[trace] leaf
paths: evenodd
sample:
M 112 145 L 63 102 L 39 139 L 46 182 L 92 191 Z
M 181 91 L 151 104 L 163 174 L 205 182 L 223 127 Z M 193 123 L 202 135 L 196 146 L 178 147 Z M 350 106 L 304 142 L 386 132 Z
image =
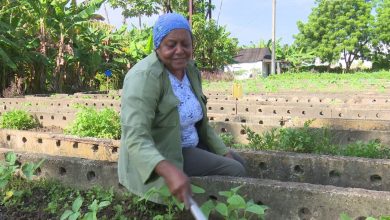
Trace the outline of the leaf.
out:
M 78 218 L 81 214 L 80 212 L 75 212 L 71 214 L 68 219 L 71 220 L 77 220 Z
M 244 210 L 246 211 L 260 215 L 264 214 L 266 209 L 268 208 L 266 206 L 262 206 L 255 204 L 253 204 L 249 206 Z
M 72 204 L 72 210 L 75 212 L 79 211 L 80 208 L 83 202 L 83 198 L 80 196 L 76 198 L 76 199 Z
M 245 200 L 239 195 L 233 195 L 233 196 L 227 199 L 228 204 L 232 205 L 233 207 L 240 208 L 245 208 L 246 204 Z
M 3 200 L 4 201 L 6 201 L 11 198 L 14 194 L 14 192 L 12 191 L 7 191 L 5 196 Z
M 8 164 L 12 166 L 13 165 L 14 165 L 17 159 L 17 157 L 15 153 L 13 152 L 9 152 L 7 153 L 6 154 L 5 159 Z
M 228 209 L 226 205 L 226 204 L 218 202 L 218 203 L 215 208 L 215 210 L 223 216 L 226 217 L 228 217 Z
M 99 208 L 103 208 L 110 205 L 112 203 L 109 201 L 101 201 L 103 202 L 99 203 L 99 207 L 98 205 Z
M 341 214 L 340 215 L 340 220 L 352 220 L 352 218 L 350 218 L 347 214 L 343 213 Z
M 71 214 L 72 214 L 74 213 L 70 210 L 67 210 L 61 215 L 60 220 L 64 220 L 68 218 Z
M 198 186 L 191 184 L 191 189 L 194 194 L 198 194 L 205 193 L 205 190 L 202 188 Z
M 202 204 L 200 208 L 206 217 L 207 218 L 208 218 L 211 212 L 215 207 L 214 202 L 211 200 L 210 200 L 206 201 L 206 202 Z

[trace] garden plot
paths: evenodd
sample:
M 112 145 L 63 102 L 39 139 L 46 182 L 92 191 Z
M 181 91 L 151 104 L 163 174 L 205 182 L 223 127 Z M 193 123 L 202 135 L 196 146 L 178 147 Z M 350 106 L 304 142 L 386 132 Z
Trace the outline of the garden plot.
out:
M 390 178 L 386 171 L 390 169 L 388 160 L 374 159 L 362 159 L 350 157 L 324 156 L 280 152 L 258 151 L 239 151 L 247 159 L 250 178 L 194 178 L 194 183 L 209 189 L 203 200 L 209 197 L 219 199 L 217 194 L 219 190 L 243 184 L 243 191 L 259 203 L 264 203 L 270 207 L 268 214 L 269 219 L 287 219 L 291 218 L 302 219 L 337 219 L 341 212 L 349 213 L 354 218 L 365 216 L 376 216 L 390 214 L 390 194 Z M 21 158 L 27 160 L 45 157 L 52 168 L 43 166 L 41 170 L 42 175 L 58 179 L 68 184 L 74 185 L 79 182 L 86 187 L 95 184 L 118 187 L 116 172 L 116 164 L 119 142 L 111 139 L 85 138 L 79 138 L 54 132 L 48 133 L 36 131 L 20 131 L 1 129 L 0 134 L 0 143 L 2 147 L 21 152 Z M 270 110 L 270 114 L 258 114 L 257 104 L 249 105 L 248 101 L 242 101 L 247 105 L 239 106 L 235 100 L 228 101 L 224 103 L 214 102 L 209 99 L 208 106 L 223 104 L 227 108 L 234 106 L 238 112 L 210 112 L 208 116 L 213 123 L 217 131 L 222 133 L 231 132 L 237 139 L 246 137 L 246 132 L 241 125 L 247 125 L 257 132 L 270 130 L 274 127 L 302 127 L 304 122 L 314 116 L 302 117 L 302 112 L 289 110 L 291 115 L 279 115 Z M 35 114 L 42 124 L 64 127 L 74 120 L 75 112 L 73 105 L 90 106 L 95 108 L 110 107 L 110 103 L 119 109 L 119 100 L 101 99 L 68 98 L 63 100 L 56 98 L 39 98 L 45 105 L 36 104 L 26 105 L 26 99 L 10 100 L 5 100 L 1 106 L 10 105 L 14 108 L 22 107 Z M 334 133 L 335 139 L 350 142 L 362 137 L 369 139 L 379 139 L 383 142 L 387 142 L 389 123 L 386 117 L 369 120 L 365 117 L 354 119 L 344 113 L 344 117 L 324 117 L 312 122 L 316 126 L 321 127 L 321 122 L 341 128 L 344 133 Z M 275 103 L 267 105 L 263 103 L 262 108 L 273 108 L 284 109 L 287 113 L 286 105 Z M 386 104 L 382 103 L 376 106 L 382 113 L 387 114 Z M 314 102 L 302 104 L 306 108 L 316 108 Z M 368 111 L 361 109 L 360 113 L 368 115 Z M 12 107 L 1 108 L 3 113 Z M 333 200 L 344 201 L 342 206 Z M 295 102 L 292 109 L 300 107 Z M 248 111 L 253 107 L 257 112 Z M 361 105 L 354 103 L 353 108 Z M 79 168 L 86 164 L 86 169 Z M 327 104 L 319 102 L 322 107 Z M 348 103 L 343 103 L 347 109 Z M 368 125 L 362 126 L 366 121 Z
M 248 172 L 252 178 L 263 178 L 284 181 L 303 182 L 326 185 L 332 185 L 346 187 L 355 187 L 378 190 L 390 191 L 390 175 L 387 171 L 390 167 L 390 160 L 327 156 L 323 156 L 308 154 L 300 154 L 283 152 L 251 151 L 238 151 L 247 160 Z M 92 138 L 80 138 L 73 136 L 59 134 L 24 131 L 2 129 L 0 132 L 0 143 L 3 148 L 32 153 L 38 153 L 55 156 L 73 157 L 96 160 L 116 162 L 118 158 L 119 140 Z
M 201 203 L 206 200 L 211 198 L 220 202 L 221 198 L 218 192 L 222 190 L 227 190 L 241 185 L 240 193 L 252 199 L 258 204 L 266 204 L 269 208 L 266 214 L 266 219 L 319 219 L 328 220 L 338 219 L 340 213 L 347 213 L 355 219 L 359 219 L 368 216 L 378 216 L 390 213 L 390 192 L 384 191 L 376 191 L 358 188 L 348 188 L 292 182 L 282 182 L 274 180 L 251 178 L 209 177 L 193 177 L 192 183 L 208 190 L 205 194 L 196 194 L 195 199 Z M 106 161 L 88 160 L 83 160 L 78 158 L 72 157 L 48 156 L 43 154 L 33 154 L 20 152 L 18 159 L 19 163 L 32 162 L 37 162 L 44 158 L 46 161 L 39 170 L 39 175 L 43 177 L 56 179 L 68 185 L 78 188 L 90 188 L 94 185 L 98 184 L 107 188 L 112 187 L 121 192 L 127 191 L 117 182 L 117 171 L 116 163 Z

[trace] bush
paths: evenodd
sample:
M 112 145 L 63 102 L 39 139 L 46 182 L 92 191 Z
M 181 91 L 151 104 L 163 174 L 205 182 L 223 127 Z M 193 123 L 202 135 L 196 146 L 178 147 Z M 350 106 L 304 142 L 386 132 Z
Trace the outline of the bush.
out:
M 27 112 L 23 110 L 14 110 L 4 113 L 0 118 L 0 128 L 17 129 L 22 130 L 26 130 L 39 127 L 40 125 L 37 119 L 35 118 Z
M 65 129 L 65 133 L 75 135 L 82 137 L 93 137 L 102 138 L 119 139 L 121 130 L 119 114 L 114 110 L 109 108 L 105 108 L 100 111 L 90 107 L 80 107 L 80 111 L 76 114 L 76 118 L 74 122 L 70 127 Z

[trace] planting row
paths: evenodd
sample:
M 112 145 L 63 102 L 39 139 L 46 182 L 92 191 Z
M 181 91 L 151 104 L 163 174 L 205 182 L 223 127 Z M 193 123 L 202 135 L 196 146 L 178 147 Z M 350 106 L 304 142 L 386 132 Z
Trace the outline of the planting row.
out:
M 224 200 L 221 191 L 227 192 L 231 189 L 235 189 L 246 198 L 252 199 L 254 204 L 266 204 L 269 208 L 266 213 L 266 219 L 319 219 L 324 220 L 337 219 L 341 213 L 346 213 L 356 219 L 363 219 L 368 216 L 375 216 L 388 215 L 390 211 L 387 207 L 390 207 L 390 192 L 366 190 L 365 189 L 343 188 L 331 186 L 323 186 L 304 183 L 283 182 L 272 180 L 266 180 L 250 178 L 208 177 L 192 177 L 192 183 L 207 190 L 202 194 L 195 194 L 194 198 L 201 204 L 210 198 L 217 202 L 223 202 Z M 59 180 L 65 184 L 79 188 L 91 188 L 93 185 L 98 184 L 107 188 L 113 187 L 119 191 L 126 191 L 117 183 L 117 171 L 116 163 L 112 163 L 105 161 L 83 160 L 75 158 L 19 153 L 18 159 L 19 163 L 32 162 L 36 163 L 42 159 L 46 159 L 39 171 L 41 177 L 51 178 Z
M 251 177 L 272 179 L 284 181 L 294 181 L 348 187 L 356 187 L 379 190 L 390 191 L 390 175 L 387 171 L 390 167 L 390 161 L 388 160 L 330 156 L 321 156 L 309 154 L 298 154 L 282 152 L 252 151 L 239 151 L 241 155 L 247 159 L 248 167 L 248 172 Z M 113 162 L 117 161 L 118 155 L 119 141 L 107 139 L 87 138 L 79 138 L 72 136 L 25 131 L 11 130 L 2 129 L 0 132 L 0 145 L 6 148 L 18 151 L 33 153 L 39 153 L 48 155 L 72 157 L 109 161 Z

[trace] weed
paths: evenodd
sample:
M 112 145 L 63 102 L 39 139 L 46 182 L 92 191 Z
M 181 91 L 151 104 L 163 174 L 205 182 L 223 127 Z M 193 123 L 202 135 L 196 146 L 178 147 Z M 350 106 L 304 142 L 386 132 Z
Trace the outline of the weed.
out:
M 5 112 L 0 118 L 0 128 L 17 129 L 22 130 L 26 130 L 38 127 L 40 126 L 38 120 L 31 115 L 27 112 L 23 110 L 13 110 L 11 111 Z

